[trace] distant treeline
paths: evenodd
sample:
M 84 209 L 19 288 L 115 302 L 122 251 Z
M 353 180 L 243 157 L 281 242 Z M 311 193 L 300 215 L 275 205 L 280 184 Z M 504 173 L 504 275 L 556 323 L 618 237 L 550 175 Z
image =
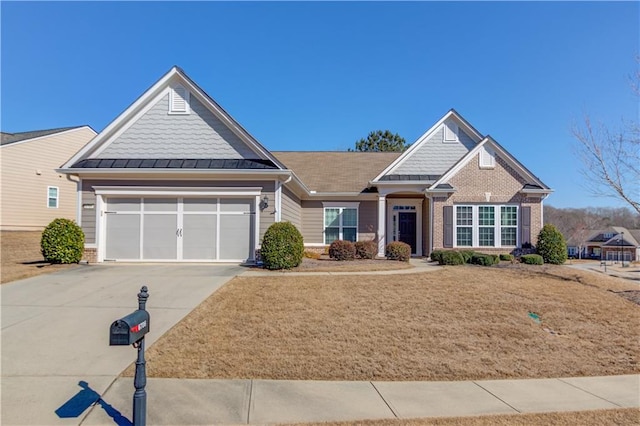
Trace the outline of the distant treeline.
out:
M 618 208 L 606 207 L 568 208 L 556 208 L 545 204 L 544 209 L 544 224 L 549 223 L 555 225 L 562 233 L 566 239 L 585 233 L 585 230 L 592 230 L 603 229 L 609 226 L 620 226 L 629 229 L 640 229 L 640 215 L 627 208 L 623 207 Z

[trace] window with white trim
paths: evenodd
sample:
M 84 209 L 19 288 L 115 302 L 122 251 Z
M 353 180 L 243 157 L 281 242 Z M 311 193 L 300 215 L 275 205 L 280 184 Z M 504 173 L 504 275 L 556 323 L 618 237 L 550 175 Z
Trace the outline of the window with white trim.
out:
M 59 202 L 59 187 L 49 186 L 47 188 L 47 207 L 50 208 L 58 208 Z
M 170 93 L 169 109 L 169 113 L 185 114 L 189 114 L 189 91 L 184 87 L 180 85 L 175 85 L 177 86 L 173 87 Z
M 456 221 L 455 219 L 454 239 L 456 247 L 513 247 L 517 246 L 518 207 L 513 205 L 456 205 L 455 209 Z
M 358 207 L 324 207 L 324 240 L 325 244 L 330 244 L 336 240 L 340 240 L 357 241 L 358 217 Z

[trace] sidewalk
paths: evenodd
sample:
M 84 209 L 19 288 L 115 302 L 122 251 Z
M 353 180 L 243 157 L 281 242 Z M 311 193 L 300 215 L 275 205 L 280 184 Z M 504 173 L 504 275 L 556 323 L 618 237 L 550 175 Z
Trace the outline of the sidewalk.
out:
M 571 411 L 640 407 L 640 375 L 519 380 L 493 380 L 446 382 L 364 382 L 242 380 L 148 379 L 147 424 L 152 425 L 268 424 L 406 418 L 464 416 Z M 92 407 L 80 425 L 126 424 L 119 415 L 132 419 L 132 398 L 134 390 L 132 378 L 119 378 L 102 397 L 103 402 Z
M 606 266 L 599 261 L 584 263 L 572 263 L 569 261 L 564 265 L 572 268 L 592 272 L 596 272 L 615 277 L 636 281 L 636 283 L 640 284 L 640 266 L 625 264 L 628 266 L 622 267 L 621 263 L 615 263 L 611 261 L 606 261 Z

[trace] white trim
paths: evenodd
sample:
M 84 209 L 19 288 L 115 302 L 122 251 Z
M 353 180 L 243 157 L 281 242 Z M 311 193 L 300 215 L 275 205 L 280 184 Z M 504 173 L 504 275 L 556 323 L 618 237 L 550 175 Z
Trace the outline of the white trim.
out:
M 96 195 L 120 195 L 141 196 L 149 195 L 172 196 L 201 196 L 205 197 L 224 196 L 245 197 L 260 196 L 262 188 L 258 187 L 241 187 L 237 188 L 215 187 L 167 187 L 109 186 L 93 186 Z
M 385 256 L 386 238 L 386 196 L 381 194 L 378 198 L 378 223 L 377 227 L 378 247 L 378 256 L 383 257 Z
M 103 262 L 104 260 L 106 248 L 105 240 L 106 226 L 106 220 L 102 220 L 105 214 L 105 210 L 106 204 L 102 195 L 96 195 L 96 215 L 95 238 L 95 243 L 98 249 L 97 252 L 97 262 Z
M 356 209 L 355 242 L 359 241 L 359 225 L 360 221 L 359 216 L 359 202 L 343 203 L 323 202 L 322 229 L 322 238 L 325 245 L 329 245 L 331 243 L 327 243 L 326 234 L 327 225 L 326 224 L 326 209 L 339 209 L 339 224 L 337 227 L 339 231 L 338 240 L 344 240 L 344 228 L 354 228 L 354 226 L 347 226 L 343 225 L 343 210 L 347 209 L 351 210 Z M 336 228 L 335 226 L 331 226 L 331 228 Z
M 76 222 L 81 228 L 82 224 L 82 212 L 83 208 L 82 197 L 82 179 L 78 177 L 78 181 L 76 181 L 76 198 L 77 203 L 76 210 Z
M 261 247 L 260 240 L 260 215 L 261 213 L 259 205 L 260 205 L 260 200 L 261 196 L 256 194 L 254 202 L 254 212 L 255 210 L 254 219 L 254 226 L 253 245 L 253 249 L 251 253 L 251 256 L 249 260 L 255 262 L 256 251 Z
M 49 134 L 42 136 L 37 137 L 18 141 L 5 144 L 0 146 L 0 148 L 4 148 L 19 145 L 24 143 L 37 141 L 48 137 L 57 136 L 76 131 L 86 129 L 90 129 L 94 134 L 94 138 L 96 134 L 97 136 L 97 132 L 89 126 L 85 125 L 86 126 L 82 126 L 75 128 L 69 129 L 62 131 Z
M 429 196 L 428 198 L 427 196 L 428 201 L 429 211 L 429 237 L 428 248 L 429 256 L 433 249 L 433 243 L 434 221 L 434 215 L 433 196 Z M 423 250 L 423 254 L 425 253 Z
M 451 117 L 455 118 L 459 122 L 458 127 L 462 126 L 473 141 L 477 143 L 484 137 L 468 124 L 456 111 L 452 109 L 448 112 L 421 136 L 401 155 L 377 176 L 371 181 L 377 183 L 377 181 L 387 174 L 399 167 L 435 133 L 445 121 Z
M 282 201 L 282 183 L 278 180 L 274 181 L 275 194 L 274 192 L 275 204 L 275 215 L 274 219 L 276 223 L 281 221 Z
M 424 198 L 388 198 L 386 205 L 386 244 L 397 240 L 394 233 L 393 224 L 394 216 L 398 221 L 399 213 L 402 212 L 393 209 L 394 206 L 414 206 L 416 210 L 405 211 L 416 213 L 416 255 L 420 255 L 423 253 L 422 246 L 422 237 L 423 212 L 422 206 Z
M 184 86 L 178 83 L 178 84 L 173 85 L 170 89 L 168 112 L 169 115 L 190 115 L 190 93 L 188 89 Z M 183 101 L 184 103 L 184 109 L 178 109 L 175 107 L 178 100 Z M 185 94 L 181 95 L 178 92 L 179 88 L 183 90 Z
M 334 202 L 324 201 L 326 202 L 322 202 L 324 208 L 330 208 L 341 207 L 344 208 L 358 208 L 360 203 L 361 202 Z
M 495 155 L 495 151 L 489 147 L 485 145 L 479 152 L 480 152 L 478 159 L 479 163 L 479 169 L 494 169 L 496 164 Z
M 501 203 L 482 203 L 478 204 L 470 203 L 461 203 L 453 205 L 453 247 L 463 249 L 473 249 L 514 248 L 520 247 L 521 210 L 519 204 Z M 479 227 L 494 227 L 494 245 L 490 246 L 481 246 L 479 243 Z M 479 207 L 493 207 L 494 211 L 494 225 L 481 226 L 479 223 Z M 458 227 L 467 228 L 472 227 L 472 241 L 471 246 L 457 246 L 457 231 Z M 457 207 L 471 207 L 472 211 L 472 225 L 457 225 Z M 502 225 L 501 207 L 516 207 L 516 225 Z M 501 231 L 502 227 L 515 228 L 516 232 L 516 245 L 502 245 Z
M 47 196 L 46 205 L 48 209 L 57 209 L 59 208 L 60 200 L 60 190 L 58 186 L 47 186 Z M 48 201 L 53 198 L 55 199 L 55 206 L 50 206 Z M 50 197 L 50 191 L 51 189 L 55 189 L 55 197 Z
M 459 142 L 459 127 L 456 123 L 451 120 L 447 120 L 442 124 L 443 130 L 443 143 L 455 143 Z

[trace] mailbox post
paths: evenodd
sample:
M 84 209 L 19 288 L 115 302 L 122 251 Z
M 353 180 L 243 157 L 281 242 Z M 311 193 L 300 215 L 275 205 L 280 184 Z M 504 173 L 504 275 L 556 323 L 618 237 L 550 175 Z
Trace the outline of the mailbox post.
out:
M 138 295 L 138 310 L 112 323 L 110 330 L 110 345 L 131 345 L 138 350 L 137 355 L 134 382 L 135 391 L 133 397 L 133 422 L 134 426 L 146 426 L 146 364 L 144 356 L 144 336 L 148 333 L 150 325 L 150 319 L 149 314 L 146 310 L 146 300 L 149 298 L 147 286 L 143 286 Z

